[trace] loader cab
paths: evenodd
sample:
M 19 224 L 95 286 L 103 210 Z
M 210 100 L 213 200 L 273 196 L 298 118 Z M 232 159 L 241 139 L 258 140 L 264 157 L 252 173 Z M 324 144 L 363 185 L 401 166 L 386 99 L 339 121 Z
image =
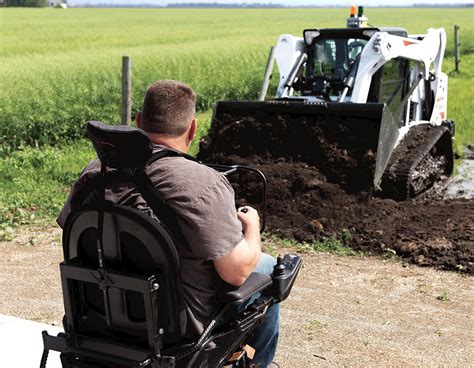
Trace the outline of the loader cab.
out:
M 310 29 L 304 31 L 305 52 L 308 56 L 307 62 L 303 72 L 303 76 L 295 86 L 295 90 L 303 96 L 314 96 L 328 100 L 332 100 L 341 94 L 344 88 L 344 81 L 353 67 L 356 67 L 358 57 L 376 29 L 368 28 L 362 29 Z
M 308 29 L 303 32 L 305 46 L 304 50 L 308 57 L 302 75 L 294 87 L 295 91 L 302 96 L 313 96 L 326 100 L 336 101 L 344 89 L 344 83 L 350 72 L 357 71 L 358 63 L 359 56 L 366 45 L 375 32 L 383 31 L 398 36 L 407 37 L 407 29 L 396 27 L 383 27 L 379 28 L 354 28 L 332 29 Z M 403 99 L 404 93 L 407 89 L 410 70 L 407 60 L 397 59 L 377 72 L 373 77 L 367 102 L 384 102 L 395 107 Z M 346 96 L 350 97 L 353 89 L 349 89 Z
M 423 119 L 422 110 L 424 108 L 423 101 L 420 101 L 418 97 L 414 96 L 410 100 L 406 100 L 407 94 L 415 81 L 416 77 L 420 72 L 421 68 L 416 62 L 404 58 L 399 57 L 391 59 L 387 62 L 373 75 L 369 92 L 367 102 L 382 103 L 386 105 L 394 115 L 401 108 L 401 114 L 399 123 L 400 127 L 410 121 Z

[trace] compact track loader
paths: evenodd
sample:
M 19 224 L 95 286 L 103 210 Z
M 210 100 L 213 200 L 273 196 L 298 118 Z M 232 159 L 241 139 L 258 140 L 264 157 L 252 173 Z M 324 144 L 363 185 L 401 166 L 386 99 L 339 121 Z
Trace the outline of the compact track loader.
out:
M 446 42 L 446 34 L 443 28 L 429 29 L 425 35 L 409 35 L 405 29 L 392 27 L 369 27 L 361 6 L 357 12 L 353 6 L 346 28 L 334 29 L 305 29 L 302 38 L 287 34 L 279 36 L 274 52 L 279 74 L 279 81 L 275 98 L 264 101 L 221 101 L 216 104 L 209 134 L 201 143 L 200 158 L 204 160 L 224 150 L 227 155 L 271 157 L 306 162 L 310 165 L 316 165 L 329 181 L 340 183 L 349 193 L 374 188 L 386 196 L 399 200 L 416 196 L 431 187 L 435 182 L 452 174 L 453 168 L 452 140 L 454 133 L 454 123 L 447 118 L 447 98 L 448 76 L 441 71 Z

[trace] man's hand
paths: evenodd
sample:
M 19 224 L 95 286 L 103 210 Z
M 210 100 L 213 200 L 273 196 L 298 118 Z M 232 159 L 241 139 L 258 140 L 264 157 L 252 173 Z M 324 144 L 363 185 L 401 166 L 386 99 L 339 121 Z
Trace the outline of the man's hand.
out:
M 261 251 L 260 227 L 258 212 L 251 207 L 247 206 L 239 209 L 237 213 L 237 217 L 241 221 L 244 233 L 244 237 L 230 253 L 220 258 L 214 260 L 214 265 L 220 277 L 225 281 L 235 286 L 239 286 L 244 283 L 247 278 L 252 272 L 256 266 L 260 258 Z
M 255 228 L 258 232 L 260 228 L 260 219 L 257 211 L 253 208 L 249 206 L 238 208 L 237 216 L 242 225 L 244 234 L 248 231 L 255 231 Z

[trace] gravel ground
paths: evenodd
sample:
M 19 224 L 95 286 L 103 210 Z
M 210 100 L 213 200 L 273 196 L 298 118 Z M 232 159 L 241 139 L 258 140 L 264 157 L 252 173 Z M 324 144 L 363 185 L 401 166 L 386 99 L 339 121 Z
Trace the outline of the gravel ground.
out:
M 471 366 L 474 359 L 474 346 L 472 336 L 474 324 L 474 300 L 472 276 L 464 276 L 456 273 L 418 267 L 371 257 L 349 257 L 325 254 L 303 254 L 304 265 L 290 297 L 282 306 L 281 341 L 276 359 L 282 367 L 347 366 Z M 0 243 L 0 313 L 52 324 L 59 324 L 63 314 L 58 265 L 62 257 L 59 229 L 53 227 L 44 229 L 20 229 L 14 241 Z

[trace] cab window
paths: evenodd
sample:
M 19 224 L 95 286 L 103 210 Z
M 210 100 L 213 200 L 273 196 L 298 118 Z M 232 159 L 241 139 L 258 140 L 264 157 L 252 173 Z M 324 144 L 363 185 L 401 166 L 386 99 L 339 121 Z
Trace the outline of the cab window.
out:
M 380 87 L 380 102 L 387 105 L 393 113 L 397 110 L 404 96 L 406 90 L 406 86 L 408 67 L 408 61 L 405 59 L 399 58 L 395 58 L 383 65 L 381 72 Z

